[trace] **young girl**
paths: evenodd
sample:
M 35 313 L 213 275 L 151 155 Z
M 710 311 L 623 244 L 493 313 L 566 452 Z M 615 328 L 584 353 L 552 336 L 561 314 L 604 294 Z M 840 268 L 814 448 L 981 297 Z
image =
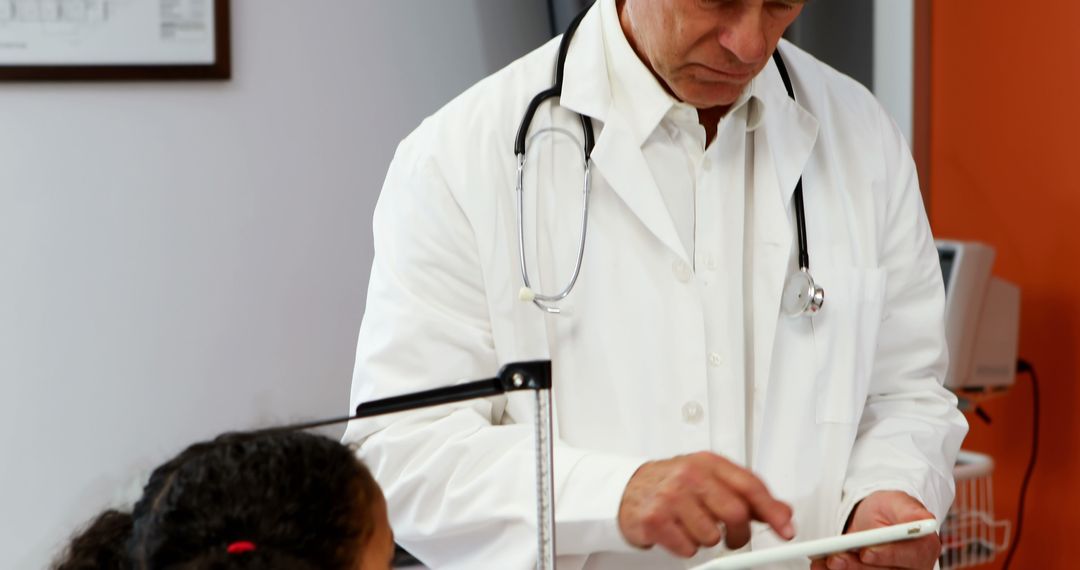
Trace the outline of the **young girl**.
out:
M 154 471 L 131 515 L 109 510 L 73 542 L 66 559 L 55 566 L 56 570 L 81 570 L 85 568 L 182 569 L 284 568 L 295 569 L 388 570 L 394 550 L 383 496 L 372 476 L 347 448 L 332 440 L 303 432 L 227 434 L 212 441 L 195 444 Z

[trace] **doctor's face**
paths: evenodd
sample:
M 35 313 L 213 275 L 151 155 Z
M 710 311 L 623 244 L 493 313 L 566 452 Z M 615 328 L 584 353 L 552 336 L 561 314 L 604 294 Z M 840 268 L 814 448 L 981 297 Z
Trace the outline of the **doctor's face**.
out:
M 803 9 L 805 0 L 616 0 L 623 32 L 638 55 L 675 97 L 700 109 L 728 106 L 735 102 L 753 77 L 764 68 L 783 33 Z

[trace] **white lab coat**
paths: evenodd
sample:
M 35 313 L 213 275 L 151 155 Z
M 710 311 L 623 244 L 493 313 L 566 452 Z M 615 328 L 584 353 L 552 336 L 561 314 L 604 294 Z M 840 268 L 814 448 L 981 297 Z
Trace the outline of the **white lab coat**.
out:
M 563 287 L 575 261 L 581 203 L 580 126 L 573 111 L 592 116 L 597 129 L 588 238 L 581 278 L 563 306 L 568 315 L 551 317 L 517 298 L 520 281 L 514 194 L 513 138 L 529 99 L 551 84 L 557 41 L 553 41 L 470 89 L 427 120 L 400 145 L 386 179 L 374 218 L 375 258 L 358 346 L 352 403 L 493 375 L 506 362 L 551 358 L 557 429 L 555 468 L 558 568 L 682 568 L 688 563 L 659 551 L 639 551 L 622 541 L 615 519 L 624 484 L 643 461 L 711 449 L 707 424 L 688 421 L 682 411 L 688 402 L 708 401 L 701 287 L 684 273 L 689 261 L 642 154 L 612 104 L 596 9 L 581 24 L 569 54 L 561 106 L 544 105 L 535 117 L 532 133 L 554 124 L 577 138 L 542 135 L 529 143 L 526 214 L 527 258 L 545 293 Z M 750 457 L 732 458 L 749 464 L 779 498 L 793 505 L 798 536 L 805 539 L 837 534 L 855 502 L 878 488 L 905 490 L 942 518 L 953 498 L 951 467 L 967 426 L 951 394 L 941 387 L 946 362 L 942 281 L 910 154 L 894 124 L 866 90 L 784 41 L 781 46 L 799 101 L 791 101 L 772 62 L 753 83 L 766 111 L 753 139 L 752 256 L 752 332 Z M 519 394 L 351 423 L 346 434 L 384 487 L 397 540 L 434 568 L 528 568 L 536 564 L 531 394 Z M 780 290 L 796 263 L 791 194 L 802 173 L 812 272 L 827 292 L 824 311 L 810 320 L 779 315 Z M 772 534 L 755 526 L 754 549 L 776 543 Z

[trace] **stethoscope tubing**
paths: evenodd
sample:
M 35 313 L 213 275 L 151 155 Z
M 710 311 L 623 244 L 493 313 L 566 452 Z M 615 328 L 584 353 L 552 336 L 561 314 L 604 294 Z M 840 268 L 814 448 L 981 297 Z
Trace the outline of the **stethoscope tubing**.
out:
M 525 155 L 518 155 L 516 195 L 516 209 L 517 223 L 520 230 L 518 234 L 518 246 L 521 272 L 525 289 L 529 291 L 533 303 L 546 312 L 556 314 L 561 312 L 560 308 L 547 304 L 558 302 L 567 297 L 577 282 L 581 270 L 587 234 L 588 217 L 591 188 L 591 159 L 586 157 L 583 161 L 584 171 L 584 177 L 579 242 L 575 267 L 568 284 L 558 293 L 554 295 L 546 295 L 535 292 L 528 278 L 528 273 L 525 248 L 524 215 L 524 190 L 523 183 L 526 160 Z
M 584 138 L 583 147 L 584 180 L 583 187 L 583 200 L 578 251 L 575 266 L 568 284 L 555 295 L 544 295 L 533 290 L 528 275 L 524 238 L 524 169 L 527 162 L 526 153 L 526 141 L 533 118 L 537 110 L 546 100 L 561 97 L 565 65 L 572 37 L 589 10 L 585 9 L 580 12 L 570 24 L 560 43 L 555 73 L 555 82 L 553 86 L 537 94 L 530 102 L 517 132 L 514 149 L 517 160 L 516 189 L 519 257 L 524 288 L 519 293 L 519 298 L 530 301 L 548 314 L 560 314 L 562 309 L 552 304 L 566 298 L 572 290 L 580 275 L 586 241 L 589 203 L 591 192 L 591 153 L 595 144 L 594 128 L 590 117 L 579 114 Z
M 549 314 L 559 314 L 562 310 L 553 304 L 567 298 L 580 276 L 587 234 L 589 202 L 591 191 L 591 155 L 595 142 L 592 119 L 579 113 L 584 138 L 583 149 L 584 177 L 581 228 L 575 266 L 568 284 L 554 295 L 541 294 L 533 289 L 529 278 L 525 248 L 524 213 L 524 171 L 526 163 L 526 141 L 531 123 L 538 108 L 549 99 L 561 97 L 566 60 L 573 35 L 589 10 L 585 9 L 571 22 L 560 43 L 553 86 L 539 93 L 530 101 L 515 137 L 514 151 L 517 158 L 516 187 L 516 213 L 518 229 L 518 247 L 523 288 L 519 292 L 519 299 L 531 302 Z M 793 194 L 798 242 L 798 270 L 788 280 L 792 287 L 786 287 L 781 307 L 789 316 L 814 315 L 824 304 L 824 291 L 816 285 L 810 273 L 809 255 L 801 174 Z M 785 64 L 777 48 L 772 56 L 789 97 L 795 102 L 794 90 Z
M 801 174 L 796 184 L 793 198 L 794 202 L 798 241 L 798 268 L 809 273 L 809 262 L 808 245 Z M 772 57 L 778 69 L 787 92 L 792 101 L 796 100 L 792 84 L 785 63 L 777 49 L 773 53 Z

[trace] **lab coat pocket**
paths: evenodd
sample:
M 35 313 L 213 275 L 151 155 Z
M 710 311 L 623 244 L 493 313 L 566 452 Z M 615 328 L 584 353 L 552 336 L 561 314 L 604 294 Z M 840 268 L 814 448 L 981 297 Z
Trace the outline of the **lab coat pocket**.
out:
M 816 406 L 816 422 L 821 423 L 853 423 L 859 421 L 869 389 L 883 309 L 886 287 L 886 271 L 879 268 L 868 269 L 847 266 L 835 268 L 822 274 L 821 285 L 826 291 L 825 303 L 821 312 L 813 318 L 815 349 L 817 360 L 815 384 L 817 389 Z

